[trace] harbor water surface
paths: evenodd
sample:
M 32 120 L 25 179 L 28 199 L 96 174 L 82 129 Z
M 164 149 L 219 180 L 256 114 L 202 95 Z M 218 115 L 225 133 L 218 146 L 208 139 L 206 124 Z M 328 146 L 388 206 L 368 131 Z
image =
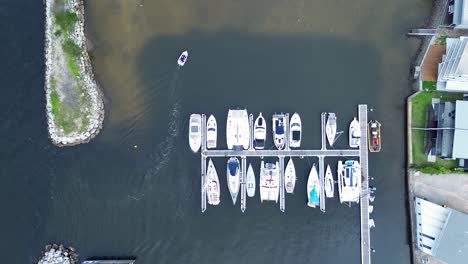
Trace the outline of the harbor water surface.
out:
M 102 133 L 88 144 L 70 148 L 56 148 L 47 137 L 45 114 L 43 44 L 44 19 L 42 1 L 13 1 L 0 9 L 12 24 L 1 26 L 3 34 L 10 36 L 1 52 L 4 59 L 0 119 L 0 162 L 0 194 L 2 206 L 0 251 L 4 263 L 32 263 L 45 245 L 54 241 L 75 247 L 83 259 L 90 256 L 135 256 L 142 263 L 360 263 L 359 205 L 348 207 L 339 203 L 337 198 L 326 200 L 326 214 L 306 206 L 306 178 L 315 158 L 295 159 L 298 178 L 294 195 L 286 195 L 286 213 L 280 212 L 278 203 L 260 203 L 258 195 L 248 199 L 246 212 L 242 214 L 238 204 L 233 206 L 225 182 L 226 159 L 214 159 L 222 185 L 220 206 L 210 207 L 202 214 L 200 208 L 200 156 L 190 152 L 187 139 L 189 114 L 194 113 L 214 114 L 219 122 L 218 146 L 225 147 L 225 121 L 228 108 L 245 108 L 256 115 L 261 111 L 268 118 L 275 112 L 301 113 L 303 127 L 303 149 L 320 148 L 320 112 L 337 112 L 338 131 L 345 131 L 334 147 L 347 147 L 347 127 L 357 112 L 357 103 L 367 103 L 372 110 L 368 117 L 382 122 L 382 153 L 369 155 L 371 183 L 377 190 L 372 217 L 377 225 L 371 232 L 374 263 L 411 263 L 405 184 L 405 99 L 411 92 L 409 85 L 411 61 L 418 48 L 418 41 L 405 39 L 406 29 L 423 24 L 430 12 L 431 1 L 340 0 L 302 1 L 260 0 L 256 1 L 174 0 L 100 0 L 86 2 L 87 27 L 96 77 L 105 94 L 106 118 Z M 189 50 L 189 59 L 184 67 L 179 68 L 175 61 L 183 50 Z M 258 177 L 260 160 L 249 159 Z M 335 173 L 337 159 L 326 159 Z

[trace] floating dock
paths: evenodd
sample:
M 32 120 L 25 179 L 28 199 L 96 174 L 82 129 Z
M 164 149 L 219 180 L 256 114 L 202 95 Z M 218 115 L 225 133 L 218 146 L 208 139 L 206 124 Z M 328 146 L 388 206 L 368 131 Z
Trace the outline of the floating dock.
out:
M 284 158 L 288 156 L 291 157 L 318 157 L 318 162 L 319 176 L 321 188 L 320 193 L 320 210 L 325 213 L 326 209 L 326 200 L 325 196 L 324 179 L 325 166 L 324 161 L 326 157 L 358 157 L 361 165 L 361 173 L 362 179 L 360 201 L 361 233 L 361 263 L 366 264 L 371 264 L 370 232 L 369 213 L 370 213 L 368 180 L 369 180 L 368 172 L 367 117 L 368 112 L 366 104 L 359 104 L 358 109 L 359 121 L 361 136 L 359 149 L 327 149 L 326 128 L 326 113 L 321 113 L 321 148 L 316 150 L 290 149 L 289 142 L 289 114 L 285 114 L 285 138 L 286 142 L 284 150 L 270 149 L 272 150 L 255 150 L 253 147 L 253 115 L 249 114 L 250 144 L 249 149 L 245 150 L 207 150 L 206 145 L 206 116 L 202 115 L 202 127 L 201 166 L 201 209 L 203 213 L 206 209 L 206 191 L 205 187 L 206 159 L 214 157 L 240 157 L 242 161 L 241 170 L 241 209 L 243 213 L 246 209 L 246 181 L 247 157 L 277 157 L 279 161 L 280 173 L 280 183 L 279 206 L 281 211 L 285 213 L 286 205 L 286 198 L 284 186 Z

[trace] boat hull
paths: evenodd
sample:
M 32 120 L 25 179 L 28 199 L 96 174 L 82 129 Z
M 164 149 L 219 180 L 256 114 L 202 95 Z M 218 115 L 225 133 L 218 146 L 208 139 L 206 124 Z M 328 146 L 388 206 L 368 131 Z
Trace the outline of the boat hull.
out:
M 207 148 L 210 149 L 216 148 L 217 144 L 217 122 L 214 116 L 212 115 L 208 118 L 207 125 L 207 132 L 206 130 L 207 135 L 206 138 Z
M 292 157 L 288 162 L 285 171 L 285 189 L 286 193 L 293 193 L 294 191 L 296 180 L 296 173 L 294 163 L 292 159 Z
M 308 199 L 307 206 L 315 208 L 317 206 L 319 206 L 320 202 L 320 185 L 317 170 L 314 164 L 310 171 L 308 180 L 307 185 L 307 195 Z
M 360 142 L 360 129 L 358 120 L 355 117 L 350 124 L 349 131 L 349 146 L 352 148 L 359 148 Z
M 275 146 L 280 150 L 284 149 L 285 145 L 285 115 L 283 114 L 275 114 L 273 117 L 273 123 L 272 127 L 273 131 L 273 138 Z
M 290 120 L 289 139 L 289 144 L 291 148 L 299 148 L 301 143 L 302 133 L 302 126 L 301 119 L 298 113 L 294 113 Z
M 326 170 L 325 177 L 325 193 L 327 198 L 333 198 L 334 196 L 334 181 L 332 173 L 329 165 L 328 165 Z
M 371 120 L 368 125 L 368 139 L 369 151 L 372 152 L 380 152 L 381 148 L 381 124 L 376 120 Z
M 194 153 L 198 152 L 201 146 L 201 115 L 199 114 L 193 114 L 190 116 L 189 127 L 189 144 L 191 149 Z
M 336 122 L 336 115 L 333 113 L 329 113 L 326 124 L 326 134 L 328 142 L 330 146 L 333 146 L 336 136 L 336 127 L 337 129 Z
M 211 159 L 209 161 L 207 170 L 206 175 L 207 179 L 206 180 L 206 192 L 207 196 L 208 204 L 213 205 L 219 205 L 220 201 L 220 190 L 219 179 L 214 165 Z
M 178 65 L 180 66 L 184 66 L 188 58 L 188 51 L 185 51 L 179 56 L 178 61 Z
M 271 163 L 264 164 L 263 160 L 261 163 L 260 182 L 260 194 L 261 202 L 266 201 L 274 201 L 277 203 L 279 195 L 279 171 L 278 162 L 276 162 L 276 165 Z
M 266 140 L 266 123 L 264 118 L 261 112 L 255 121 L 255 122 L 253 134 L 254 136 L 254 148 L 257 149 L 264 149 Z
M 238 159 L 234 157 L 232 157 L 228 160 L 227 169 L 227 176 L 228 188 L 230 192 L 233 203 L 234 205 L 236 202 L 239 191 L 240 185 L 240 164 Z
M 247 172 L 247 193 L 248 197 L 253 197 L 255 194 L 256 187 L 255 176 L 253 169 L 251 164 L 250 163 Z

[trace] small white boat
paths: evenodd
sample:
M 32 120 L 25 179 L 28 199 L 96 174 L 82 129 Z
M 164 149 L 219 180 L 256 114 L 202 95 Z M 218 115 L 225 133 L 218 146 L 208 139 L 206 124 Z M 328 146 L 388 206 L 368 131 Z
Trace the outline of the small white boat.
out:
M 338 179 L 339 197 L 341 203 L 347 203 L 351 204 L 351 202 L 359 203 L 361 190 L 361 168 L 359 162 L 354 160 L 347 160 L 343 164 L 341 160 L 338 163 Z
M 294 191 L 296 180 L 296 173 L 294 164 L 292 158 L 290 158 L 288 162 L 284 173 L 285 177 L 285 187 L 286 193 L 293 193 Z
M 302 129 L 301 119 L 298 113 L 294 113 L 291 118 L 290 123 L 290 133 L 289 137 L 290 143 L 290 147 L 295 148 L 299 148 L 301 143 Z
M 349 131 L 349 146 L 352 148 L 358 148 L 360 144 L 361 132 L 360 133 L 359 121 L 358 121 L 355 116 L 354 118 L 350 124 Z
M 215 117 L 212 115 L 211 114 L 207 121 L 207 133 L 206 138 L 207 142 L 207 148 L 209 149 L 216 148 L 217 144 L 217 123 Z
M 264 149 L 266 140 L 266 123 L 264 118 L 261 113 L 258 114 L 260 115 L 256 118 L 254 126 L 254 148 L 257 149 Z
M 314 208 L 320 204 L 320 185 L 317 170 L 314 163 L 309 174 L 307 185 L 307 191 L 308 201 L 307 205 Z
M 234 205 L 236 202 L 239 191 L 240 185 L 240 164 L 238 158 L 234 157 L 232 157 L 228 160 L 227 165 L 227 179 L 229 191 L 230 191 L 233 203 Z
M 211 159 L 209 161 L 207 170 L 206 175 L 206 189 L 208 204 L 213 205 L 218 205 L 220 202 L 220 190 L 219 179 L 214 165 Z
M 270 163 L 264 163 L 264 161 L 261 161 L 260 184 L 260 194 L 261 202 L 266 201 L 273 201 L 277 202 L 279 195 L 279 172 L 278 161 L 276 164 Z
M 250 129 L 248 116 L 247 109 L 241 110 L 229 110 L 228 115 L 226 126 L 226 133 L 228 149 L 232 149 L 239 150 L 248 149 L 250 144 Z
M 332 173 L 329 165 L 327 165 L 327 167 L 325 175 L 325 193 L 327 198 L 333 198 L 334 196 L 334 181 Z
M 247 180 L 246 178 L 247 186 L 247 194 L 249 197 L 253 197 L 255 194 L 256 185 L 255 176 L 253 169 L 251 164 L 250 163 L 247 172 Z
M 190 116 L 189 127 L 189 143 L 190 147 L 194 153 L 198 152 L 201 146 L 201 115 L 199 114 L 193 114 Z
M 337 127 L 336 122 L 336 117 L 335 113 L 328 113 L 328 116 L 326 124 L 326 135 L 330 146 L 333 146 L 335 140 Z
M 272 120 L 273 118 L 273 127 L 272 125 L 273 131 L 273 137 L 275 146 L 280 150 L 282 150 L 285 146 L 285 115 L 283 114 L 274 114 Z
M 185 65 L 187 58 L 188 60 L 188 51 L 185 51 L 179 56 L 178 61 L 178 65 L 183 66 L 184 66 L 184 63 Z

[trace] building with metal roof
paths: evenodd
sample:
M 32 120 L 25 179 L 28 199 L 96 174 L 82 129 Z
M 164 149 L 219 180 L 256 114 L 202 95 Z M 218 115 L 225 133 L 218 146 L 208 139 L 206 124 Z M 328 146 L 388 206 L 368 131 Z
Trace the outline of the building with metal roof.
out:
M 452 209 L 416 197 L 414 202 L 415 204 L 417 246 L 420 250 L 441 260 L 448 263 L 465 263 L 468 258 L 468 215 Z
M 466 45 L 468 41 L 468 37 L 461 37 L 459 38 L 447 38 L 446 43 L 446 52 L 442 59 L 442 61 L 438 67 L 437 90 L 453 92 L 461 92 L 468 91 L 468 46 Z
M 455 126 L 453 144 L 453 148 L 452 157 L 459 158 L 468 159 L 468 101 L 463 101 L 457 100 L 455 105 L 456 110 L 459 114 L 455 116 Z
M 460 29 L 468 29 L 468 4 L 466 0 L 453 0 L 453 5 L 452 3 L 449 7 L 449 12 L 454 14 L 453 15 L 452 24 L 455 28 Z

